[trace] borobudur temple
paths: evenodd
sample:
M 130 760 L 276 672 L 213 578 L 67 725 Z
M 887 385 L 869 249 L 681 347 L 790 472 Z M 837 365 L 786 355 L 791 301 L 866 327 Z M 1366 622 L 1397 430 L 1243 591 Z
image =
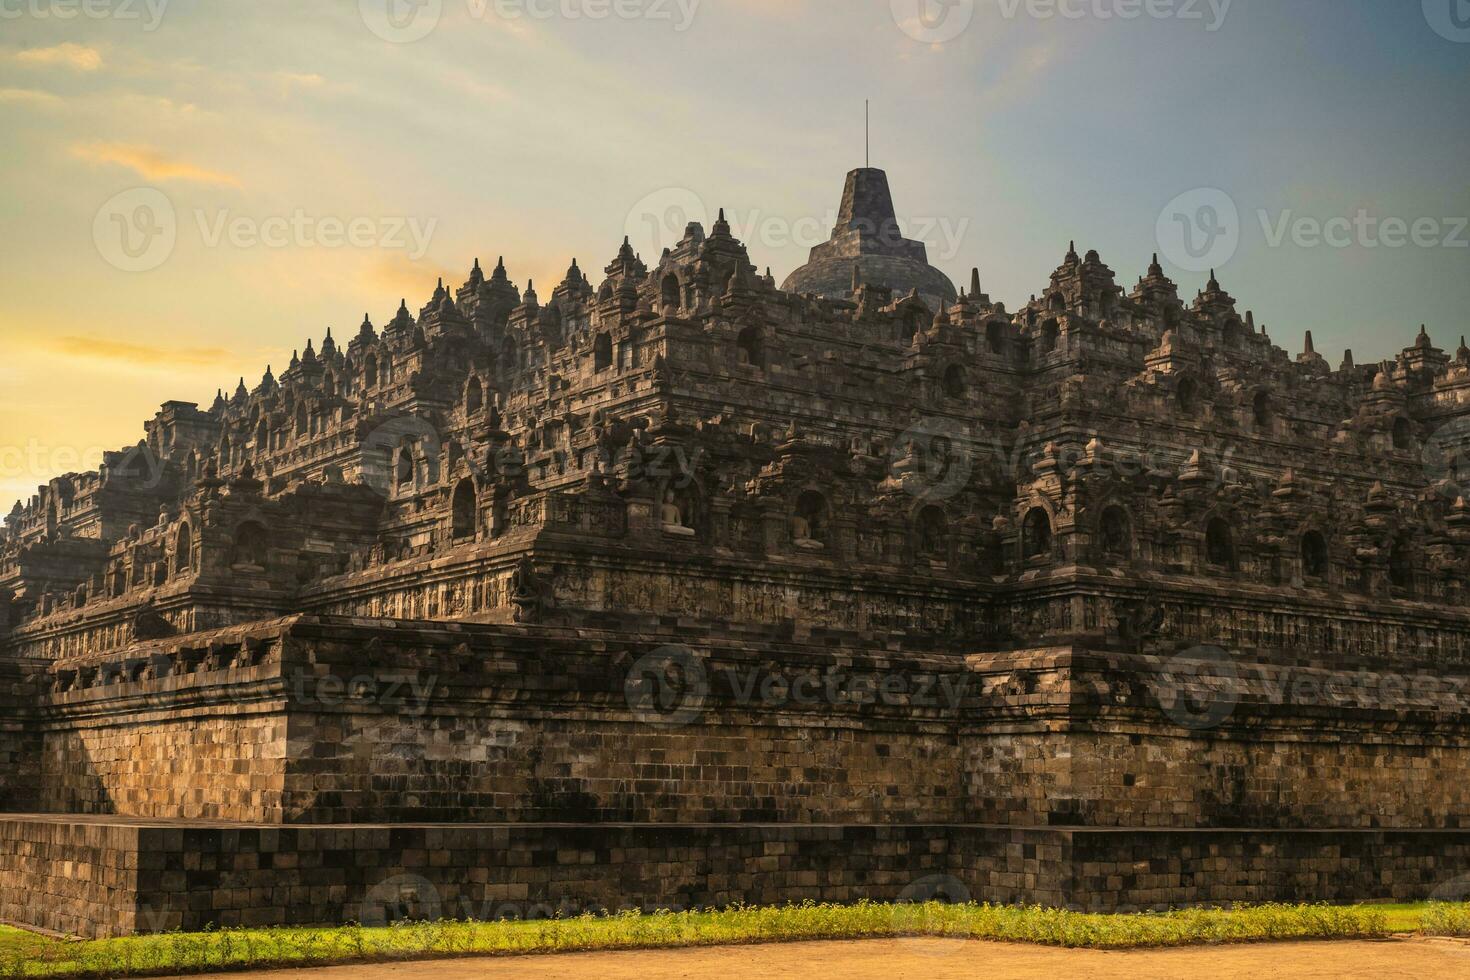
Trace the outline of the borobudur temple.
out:
M 897 227 L 885 175 L 868 168 L 850 174 L 838 228 L 779 289 L 720 217 L 648 264 L 625 242 L 594 281 L 577 263 L 543 296 L 498 264 L 380 321 L 306 343 L 281 371 L 221 391 L 209 408 L 171 400 L 97 470 L 55 477 L 5 520 L 0 570 L 0 919 L 87 936 L 217 926 L 504 914 L 533 907 L 654 908 L 944 895 L 1102 910 L 1275 900 L 1423 899 L 1470 873 L 1470 517 L 1457 464 L 1470 435 L 1470 348 L 1441 351 L 1424 331 L 1391 362 L 1332 365 L 1312 348 L 1288 355 L 1215 278 L 1188 298 L 1155 261 L 1129 291 L 1095 252 L 1069 250 L 1036 297 L 1014 311 L 985 295 L 977 272 L 960 292 Z

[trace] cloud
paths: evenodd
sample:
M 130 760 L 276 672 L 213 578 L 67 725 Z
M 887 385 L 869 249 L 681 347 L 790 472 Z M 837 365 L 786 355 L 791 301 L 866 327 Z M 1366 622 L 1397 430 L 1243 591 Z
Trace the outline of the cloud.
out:
M 235 356 L 223 348 L 171 347 L 166 348 L 78 335 L 67 335 L 45 339 L 39 346 L 48 351 L 70 357 L 78 357 L 154 368 L 195 367 L 215 367 L 232 363 Z
M 97 49 L 69 42 L 50 47 L 22 50 L 16 54 L 16 60 L 24 64 L 43 66 L 60 66 L 74 70 L 90 72 L 100 69 L 103 63 L 102 55 Z
M 1033 92 L 1037 83 L 1058 60 L 1062 53 L 1062 46 L 1055 36 L 1032 44 L 1018 47 L 1012 52 L 999 77 L 981 92 L 982 101 L 990 105 L 1008 105 L 1023 101 Z
M 52 93 L 39 90 L 16 88 L 0 88 L 0 104 L 8 104 L 29 105 L 41 107 L 50 107 L 60 105 L 63 100 L 58 96 Z
M 318 73 L 308 72 L 279 71 L 273 74 L 279 84 L 281 97 L 288 98 L 296 91 L 315 90 L 322 90 L 326 83 L 326 79 Z
M 74 146 L 72 151 L 75 156 L 93 163 L 120 165 L 131 169 L 150 180 L 169 180 L 174 179 L 236 187 L 241 186 L 239 180 L 231 175 L 202 168 L 186 162 L 170 158 L 158 150 L 143 146 L 115 143 L 100 142 Z

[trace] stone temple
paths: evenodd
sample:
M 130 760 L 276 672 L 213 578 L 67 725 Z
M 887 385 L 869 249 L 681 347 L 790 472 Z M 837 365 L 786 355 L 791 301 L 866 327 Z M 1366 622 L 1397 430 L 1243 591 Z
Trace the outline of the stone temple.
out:
M 646 265 L 625 242 L 594 282 L 575 261 L 553 289 L 517 288 L 503 263 L 353 332 L 306 343 L 283 370 L 219 394 L 208 408 L 171 400 L 96 471 L 56 477 L 5 520 L 0 575 L 0 919 L 90 936 L 201 926 L 528 914 L 534 908 L 680 907 L 934 895 L 1100 909 L 1279 900 L 1420 899 L 1461 887 L 1470 868 L 1470 520 L 1459 459 L 1470 436 L 1470 348 L 1447 355 L 1424 333 L 1392 361 L 1361 365 L 1282 351 L 1215 279 L 1186 298 L 1155 261 L 1129 291 L 1095 252 L 1069 251 L 1033 300 L 1009 311 L 971 279 L 962 293 L 894 231 L 886 177 L 869 168 L 850 175 L 835 236 L 779 290 L 720 219 Z
M 829 241 L 813 247 L 809 262 L 788 276 L 781 288 L 789 293 L 809 293 L 832 299 L 847 299 L 861 283 L 884 287 L 903 296 L 916 289 L 922 301 L 935 309 L 956 300 L 956 289 L 946 275 L 928 264 L 926 244 L 902 237 L 885 172 L 866 168 L 852 171 L 847 178 L 838 218 Z

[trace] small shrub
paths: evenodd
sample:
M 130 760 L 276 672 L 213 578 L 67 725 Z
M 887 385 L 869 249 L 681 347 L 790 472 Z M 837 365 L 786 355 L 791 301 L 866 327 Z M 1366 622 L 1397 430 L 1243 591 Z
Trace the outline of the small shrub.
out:
M 374 929 L 355 923 L 335 928 L 272 927 L 263 929 L 231 928 L 71 943 L 32 938 L 0 946 L 0 979 L 120 977 L 148 973 L 189 973 L 244 966 L 299 965 L 358 960 L 404 960 L 451 955 L 490 955 L 699 946 L 740 943 L 906 936 L 926 936 L 1024 942 L 1056 946 L 1113 949 L 1307 938 L 1362 938 L 1387 934 L 1387 918 L 1378 908 L 1270 904 L 1223 909 L 1197 909 L 1134 915 L 1103 915 L 1037 907 L 928 903 L 887 905 L 865 901 L 843 906 L 808 902 L 794 905 L 643 914 L 635 910 L 525 921 L 467 922 L 405 922 Z M 1424 931 L 1439 935 L 1470 935 L 1470 906 L 1435 904 L 1424 912 Z
M 1425 935 L 1456 937 L 1470 936 L 1470 904 L 1431 902 L 1421 915 L 1421 928 Z

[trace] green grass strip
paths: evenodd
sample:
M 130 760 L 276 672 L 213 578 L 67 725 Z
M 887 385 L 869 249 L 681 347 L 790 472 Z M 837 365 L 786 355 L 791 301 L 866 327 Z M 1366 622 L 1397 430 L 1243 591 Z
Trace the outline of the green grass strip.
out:
M 1385 906 L 1267 905 L 1124 915 L 1101 915 L 1019 906 L 861 903 L 843 906 L 809 903 L 774 907 L 738 907 L 717 911 L 609 914 L 529 921 L 408 923 L 385 927 L 220 929 L 194 933 L 170 933 L 81 942 L 48 939 L 14 929 L 0 929 L 0 978 L 122 977 L 243 968 L 466 956 L 667 948 L 731 944 L 916 936 L 1022 942 L 1072 948 L 1117 949 L 1170 947 L 1211 943 L 1381 937 L 1404 928 L 1415 919 L 1427 935 L 1470 935 L 1470 905 Z

